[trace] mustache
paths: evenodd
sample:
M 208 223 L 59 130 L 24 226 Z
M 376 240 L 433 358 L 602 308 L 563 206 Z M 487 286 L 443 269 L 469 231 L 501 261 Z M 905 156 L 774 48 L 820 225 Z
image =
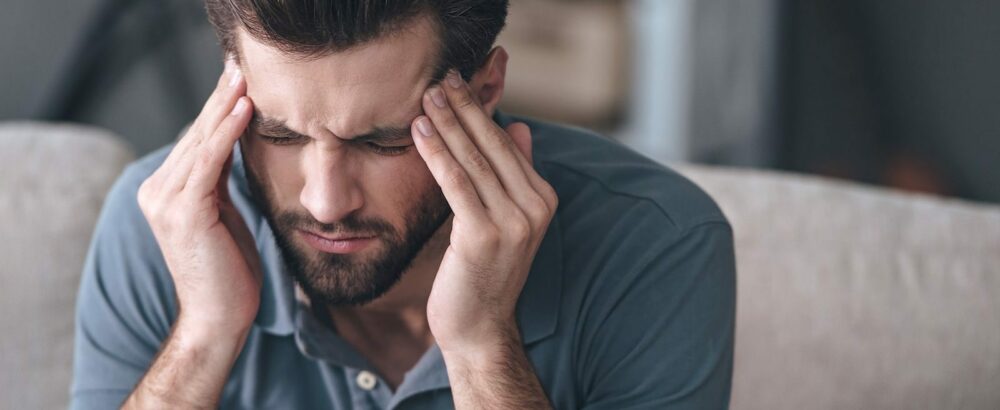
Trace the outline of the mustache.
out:
M 285 212 L 276 216 L 275 221 L 280 225 L 285 227 L 296 228 L 329 235 L 337 235 L 352 234 L 378 236 L 386 235 L 395 236 L 396 232 L 394 227 L 384 220 L 377 218 L 362 218 L 352 214 L 336 222 L 330 223 L 322 223 L 307 215 L 290 212 Z

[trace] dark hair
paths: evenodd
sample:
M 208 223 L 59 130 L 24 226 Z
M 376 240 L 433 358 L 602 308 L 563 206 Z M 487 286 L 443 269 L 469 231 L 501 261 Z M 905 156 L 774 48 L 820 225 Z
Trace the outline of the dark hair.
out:
M 454 67 L 467 79 L 482 66 L 497 36 L 504 26 L 508 8 L 508 0 L 205 0 L 208 17 L 215 29 L 225 52 L 239 53 L 234 32 L 238 23 L 255 39 L 290 54 L 306 58 L 319 57 L 358 46 L 382 36 L 397 34 L 409 23 L 415 22 L 418 17 L 430 18 L 439 36 L 438 61 L 433 74 L 433 81 L 440 81 L 448 69 Z

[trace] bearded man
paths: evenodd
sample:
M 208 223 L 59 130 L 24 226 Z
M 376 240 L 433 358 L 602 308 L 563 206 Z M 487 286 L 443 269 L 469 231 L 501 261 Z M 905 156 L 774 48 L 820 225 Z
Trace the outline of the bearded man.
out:
M 729 399 L 735 310 L 735 274 L 731 227 L 712 200 L 688 180 L 616 143 L 584 131 L 506 115 L 496 110 L 503 93 L 508 53 L 493 44 L 506 19 L 506 0 L 205 0 L 226 55 L 226 69 L 198 117 L 178 142 L 131 164 L 108 196 L 87 261 L 78 300 L 72 408 L 322 408 L 351 409 L 534 408 L 597 409 L 726 408 Z

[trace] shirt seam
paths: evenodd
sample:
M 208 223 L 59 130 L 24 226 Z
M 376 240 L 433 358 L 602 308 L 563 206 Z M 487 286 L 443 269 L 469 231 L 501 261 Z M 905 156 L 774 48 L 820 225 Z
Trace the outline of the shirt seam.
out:
M 613 188 L 604 181 L 589 174 L 572 167 L 566 164 L 549 160 L 541 160 L 541 164 L 555 166 L 597 183 L 605 190 L 614 194 L 640 201 L 651 203 L 667 220 L 673 227 L 681 230 L 681 236 L 685 232 L 706 223 L 712 222 L 716 222 L 728 225 L 730 224 L 723 214 L 710 214 L 694 218 L 686 225 L 681 225 L 659 202 L 648 197 L 638 195 Z M 704 195 L 709 196 L 706 192 Z

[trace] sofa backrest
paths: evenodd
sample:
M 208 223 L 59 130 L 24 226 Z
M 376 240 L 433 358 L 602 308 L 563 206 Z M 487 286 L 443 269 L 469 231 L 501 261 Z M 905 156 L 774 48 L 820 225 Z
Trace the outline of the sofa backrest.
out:
M 92 231 L 105 195 L 123 168 L 134 157 L 130 149 L 110 133 L 90 127 L 33 123 L 0 123 L 0 268 L 0 374 L 0 409 L 53 409 L 66 407 L 72 365 L 74 306 L 80 274 Z
M 715 197 L 733 225 L 737 251 L 738 303 L 732 409 L 1000 409 L 1000 207 L 891 191 L 815 177 L 687 165 L 675 167 Z

